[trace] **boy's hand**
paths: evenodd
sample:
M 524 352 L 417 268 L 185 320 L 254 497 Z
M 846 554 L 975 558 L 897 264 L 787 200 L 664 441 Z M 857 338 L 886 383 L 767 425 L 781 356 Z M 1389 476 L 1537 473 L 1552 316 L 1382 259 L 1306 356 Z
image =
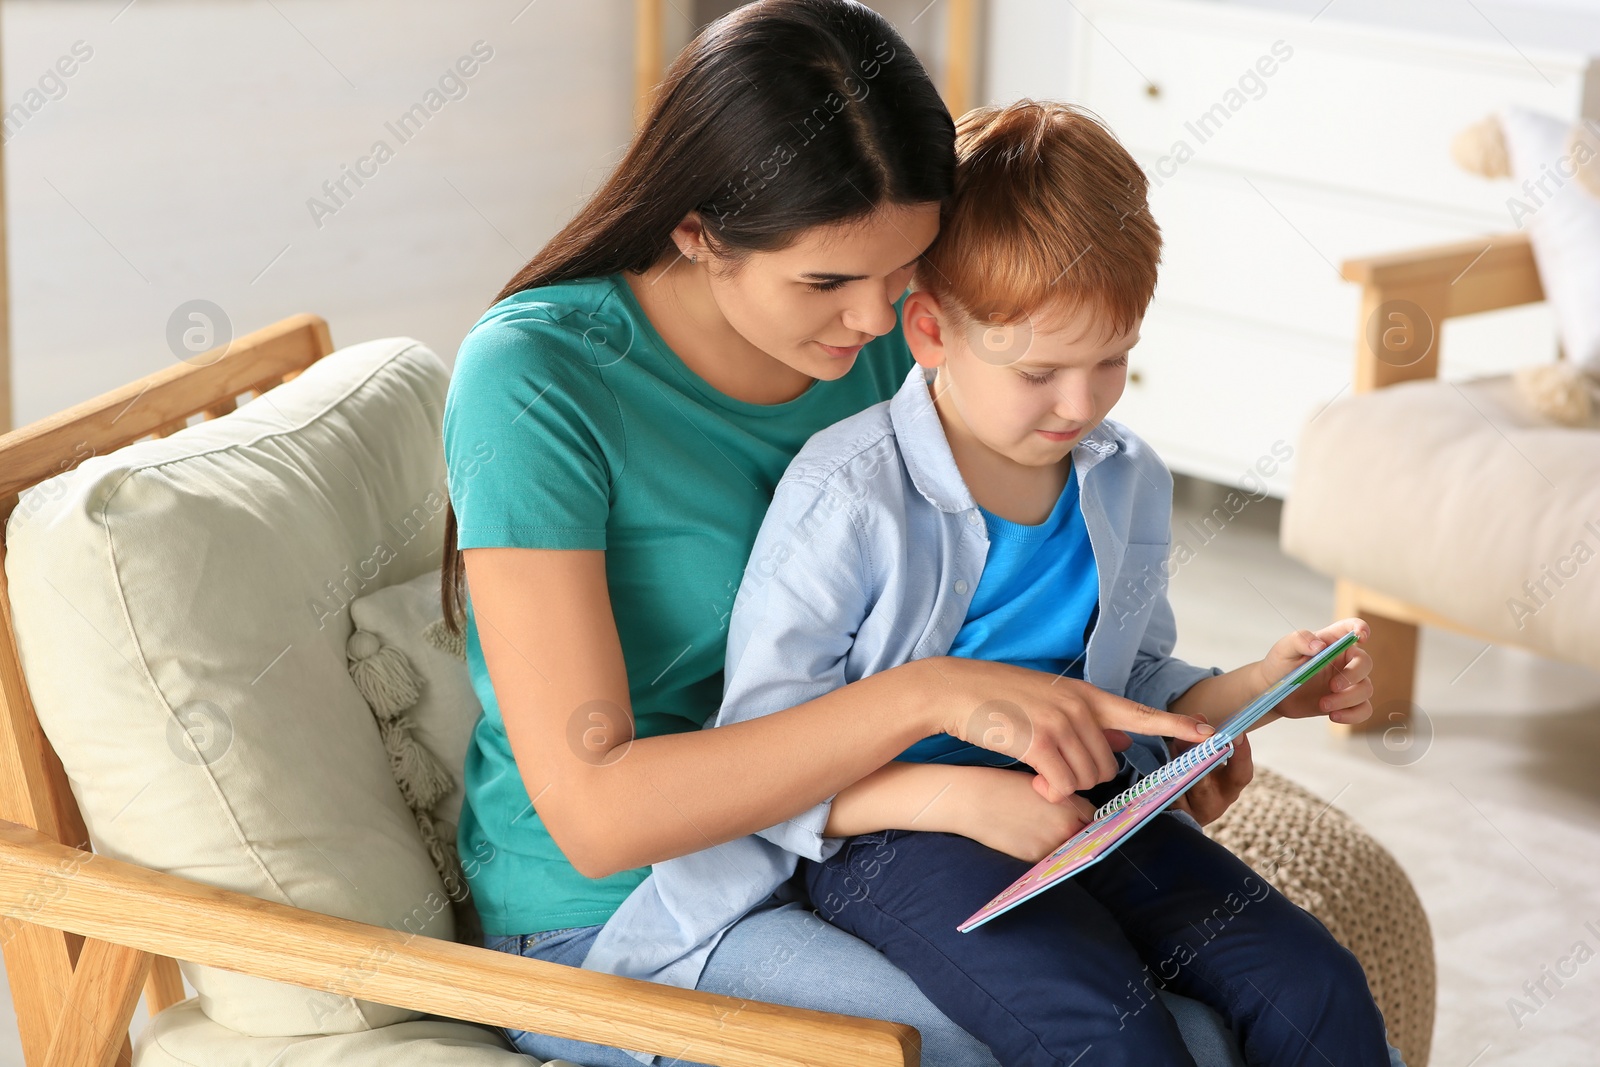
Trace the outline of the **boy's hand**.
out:
M 1237 799 L 1253 777 L 1253 759 L 1247 733 L 1235 739 L 1233 752 L 1225 763 L 1198 780 L 1171 806 L 1189 813 L 1200 825 L 1205 826 L 1221 816 Z M 1176 739 L 1166 739 L 1169 752 L 1174 759 L 1194 744 Z
M 970 769 L 978 773 L 963 775 L 961 787 L 968 794 L 960 798 L 956 809 L 963 813 L 963 821 L 954 831 L 1030 864 L 1038 862 L 1092 821 L 1094 808 L 1088 800 L 1074 793 L 1057 803 L 1044 799 L 1041 777 L 1026 770 L 982 767 Z
M 1317 631 L 1298 630 L 1280 639 L 1257 665 L 1259 692 L 1263 692 L 1322 649 L 1353 629 L 1361 630 L 1357 645 L 1349 648 L 1282 701 L 1264 721 L 1273 717 L 1302 718 L 1327 715 L 1331 721 L 1346 724 L 1360 723 L 1372 714 L 1373 685 L 1369 678 L 1373 665 L 1372 658 L 1359 643 L 1370 637 L 1370 626 L 1359 618 L 1346 618 Z

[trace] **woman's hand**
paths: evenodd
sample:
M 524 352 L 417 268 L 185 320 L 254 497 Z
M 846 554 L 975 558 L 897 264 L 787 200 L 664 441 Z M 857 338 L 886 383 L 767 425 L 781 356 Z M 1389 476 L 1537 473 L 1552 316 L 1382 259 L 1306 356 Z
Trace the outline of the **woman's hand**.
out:
M 1247 733 L 1235 739 L 1233 751 L 1226 762 L 1195 782 L 1171 807 L 1189 812 L 1201 826 L 1205 826 L 1220 817 L 1237 799 L 1253 777 L 1253 759 Z M 1169 739 L 1167 745 L 1170 755 L 1175 758 L 1194 745 L 1188 742 Z
M 1115 776 L 1117 768 L 1114 752 L 1129 743 L 1122 731 L 1201 742 L 1215 731 L 1209 726 L 1189 716 L 1160 711 L 1107 692 L 1084 681 L 997 662 L 945 656 L 915 661 L 949 686 L 946 698 L 934 709 L 936 729 L 964 741 L 1008 755 L 1029 765 L 1043 777 L 1041 799 L 1052 804 Z
M 1373 664 L 1371 656 L 1359 643 L 1370 637 L 1370 626 L 1359 618 L 1346 618 L 1317 631 L 1298 630 L 1280 639 L 1257 665 L 1260 692 L 1264 692 L 1319 651 L 1353 629 L 1361 630 L 1357 645 L 1349 648 L 1276 706 L 1271 717 L 1302 718 L 1326 715 L 1333 723 L 1352 724 L 1362 722 L 1372 714 L 1373 685 L 1369 677 Z
M 952 831 L 1031 864 L 1038 862 L 1088 824 L 1093 819 L 1094 807 L 1087 799 L 1072 793 L 1056 803 L 1046 800 L 1034 781 L 1040 777 L 1024 770 L 984 767 L 963 768 L 951 787 Z

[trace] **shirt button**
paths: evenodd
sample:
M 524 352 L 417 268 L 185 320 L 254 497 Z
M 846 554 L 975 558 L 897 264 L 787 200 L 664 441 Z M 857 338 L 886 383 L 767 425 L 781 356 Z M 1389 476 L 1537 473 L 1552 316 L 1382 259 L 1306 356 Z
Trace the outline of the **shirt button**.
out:
M 954 591 L 959 595 L 965 595 L 968 589 L 968 583 L 963 579 L 958 579 L 954 584 Z
M 967 517 L 969 524 L 976 524 L 980 522 L 980 516 L 977 510 L 968 511 Z

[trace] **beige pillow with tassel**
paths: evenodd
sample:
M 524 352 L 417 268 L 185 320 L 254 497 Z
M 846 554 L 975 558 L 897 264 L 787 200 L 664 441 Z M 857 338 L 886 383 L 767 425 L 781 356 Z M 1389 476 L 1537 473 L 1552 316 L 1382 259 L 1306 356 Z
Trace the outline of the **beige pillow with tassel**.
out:
M 345 645 L 350 675 L 374 715 L 400 792 L 415 816 L 419 831 L 457 912 L 457 939 L 467 944 L 470 939 L 462 925 L 475 926 L 476 916 L 461 906 L 469 895 L 456 846 L 456 831 L 464 795 L 463 770 L 466 752 L 481 711 L 465 663 L 463 638 L 450 635 L 443 627 L 439 572 L 435 570 L 352 601 L 350 608 L 355 629 Z
M 380 574 L 386 583 L 438 572 L 446 487 L 438 424 L 450 373 L 438 356 L 410 338 L 388 338 L 342 348 L 231 414 L 97 456 L 23 494 L 6 529 L 9 598 L 22 665 L 41 727 L 60 756 L 96 853 L 285 905 L 441 939 L 457 936 L 443 888 L 378 740 L 370 709 L 348 679 L 346 604 Z M 365 971 L 357 968 L 315 990 L 183 962 L 205 1016 L 236 1033 L 262 1037 L 351 1034 L 419 1018 L 418 1011 L 365 1000 Z

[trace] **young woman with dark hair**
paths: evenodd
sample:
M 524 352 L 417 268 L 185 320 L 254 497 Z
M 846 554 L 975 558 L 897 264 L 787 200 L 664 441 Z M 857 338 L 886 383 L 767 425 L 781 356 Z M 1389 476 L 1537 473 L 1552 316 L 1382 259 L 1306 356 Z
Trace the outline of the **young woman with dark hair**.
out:
M 702 731 L 721 702 L 728 610 L 779 476 L 812 433 L 893 395 L 914 362 L 899 329 L 899 310 L 915 263 L 934 238 L 954 181 L 954 124 L 922 66 L 886 20 L 851 0 L 760 0 L 703 29 L 667 72 L 644 124 L 611 177 L 544 249 L 516 274 L 461 344 L 443 419 L 450 494 L 442 594 L 451 625 L 464 615 L 469 673 L 484 708 L 467 755 L 458 845 L 489 946 L 579 966 L 607 920 L 655 864 L 789 820 L 821 832 L 832 797 L 923 737 L 945 732 L 982 745 L 972 713 L 999 693 L 1025 710 L 1034 736 L 1025 759 L 1066 793 L 1110 778 L 1117 730 L 1200 740 L 1199 724 L 1045 672 L 941 655 L 913 661 L 755 721 Z M 934 1009 L 906 976 L 870 947 L 823 922 L 797 898 L 774 898 L 733 925 L 678 984 L 784 1004 L 906 1022 L 919 1028 L 928 1067 L 995 1067 L 989 1050 Z M 597 1067 L 627 1067 L 654 1057 L 514 1031 L 519 1049 Z M 1208 1049 L 1227 1048 L 1213 1017 L 1199 1021 Z M 939 766 L 927 765 L 929 800 L 939 792 Z M 1234 1062 L 1219 1050 L 1201 1062 Z

